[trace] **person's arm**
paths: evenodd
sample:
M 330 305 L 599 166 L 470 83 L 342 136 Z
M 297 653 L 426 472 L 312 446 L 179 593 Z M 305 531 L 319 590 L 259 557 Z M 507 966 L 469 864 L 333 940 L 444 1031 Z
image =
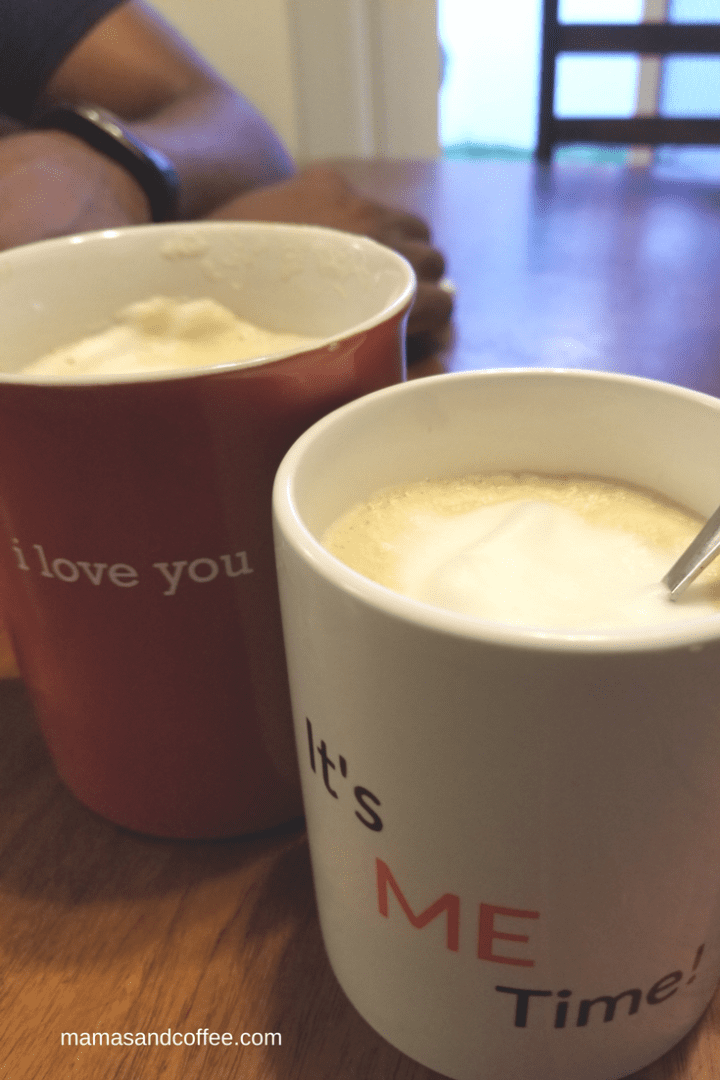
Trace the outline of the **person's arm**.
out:
M 150 220 L 149 202 L 142 188 L 123 167 L 87 147 L 79 140 L 62 132 L 48 131 L 29 131 L 0 137 L 0 250 L 23 244 L 75 233 L 142 223 Z
M 208 67 L 180 37 L 142 3 L 131 0 L 113 10 L 82 38 L 52 75 L 37 106 L 91 104 L 105 108 L 122 120 L 127 129 L 170 159 L 180 179 L 178 217 L 199 218 L 225 200 L 256 186 L 290 178 L 295 168 L 279 139 L 255 109 Z M 22 130 L 8 133 L 4 124 L 0 136 L 0 249 L 59 235 L 146 222 L 150 219 L 149 203 L 139 183 L 121 166 L 67 132 L 52 130 Z
M 137 0 L 130 0 L 112 11 L 81 40 L 52 76 L 44 92 L 44 103 L 92 104 L 102 106 L 118 116 L 131 132 L 169 158 L 181 180 L 179 218 L 199 218 L 230 197 L 248 189 L 286 179 L 294 172 L 293 162 L 274 132 L 257 111 L 213 71 L 167 23 Z
M 133 2 L 106 19 L 58 71 L 47 89 L 51 98 L 80 101 L 84 94 L 126 119 L 133 118 L 129 129 L 169 157 L 180 174 L 186 194 L 180 216 L 263 220 L 322 225 L 367 235 L 397 250 L 411 262 L 418 278 L 418 292 L 408 325 L 409 334 L 443 334 L 454 306 L 450 295 L 437 285 L 444 272 L 444 257 L 431 244 L 426 222 L 412 215 L 376 203 L 357 192 L 338 172 L 319 164 L 295 174 L 292 162 L 265 121 L 205 65 L 168 26 Z M 147 76 L 150 71 L 158 81 L 155 87 Z
M 293 162 L 268 124 L 165 23 L 138 0 L 129 0 L 110 12 L 71 51 L 50 78 L 39 105 L 84 104 L 100 106 L 115 114 L 130 132 L 169 158 L 181 181 L 178 217 L 188 219 L 210 216 L 317 224 L 369 235 L 406 255 L 418 275 L 419 286 L 409 325 L 410 333 L 445 332 L 453 302 L 437 285 L 444 266 L 442 255 L 431 246 L 425 222 L 362 197 L 335 171 L 320 167 L 295 174 Z M 0 249 L 58 235 L 146 222 L 150 219 L 149 203 L 142 188 L 124 167 L 64 131 L 46 130 L 12 134 L 0 139 Z

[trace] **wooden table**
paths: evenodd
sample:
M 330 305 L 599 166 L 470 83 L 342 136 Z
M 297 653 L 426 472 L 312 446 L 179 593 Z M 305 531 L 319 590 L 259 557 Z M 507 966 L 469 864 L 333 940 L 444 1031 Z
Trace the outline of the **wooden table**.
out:
M 315 911 L 306 842 L 301 821 L 259 838 L 211 843 L 159 841 L 130 834 L 99 819 L 74 801 L 56 778 L 18 680 L 6 679 L 0 686 L 0 947 L 2 951 L 0 1026 L 0 1076 L 18 1080 L 428 1080 L 437 1075 L 396 1052 L 369 1028 L 344 998 L 325 959 Z M 720 200 L 708 191 L 612 169 L 451 162 L 436 164 L 348 163 L 342 167 L 366 192 L 429 217 L 458 291 L 454 339 L 442 353 L 415 363 L 415 376 L 477 367 L 530 365 L 602 368 L 661 378 L 720 394 Z M 668 1056 L 637 1075 L 636 1080 L 715 1080 L 720 1074 L 720 994 L 694 1031 Z M 159 1046 L 60 1045 L 62 1033 L 166 1033 L 184 1036 L 206 1029 L 230 1043 Z M 242 1034 L 279 1033 L 282 1043 L 242 1046 Z
M 493 367 L 546 366 L 610 370 L 679 383 L 711 394 L 720 394 L 720 192 L 681 182 L 653 180 L 647 171 L 607 167 L 537 166 L 521 162 L 451 162 L 436 163 L 357 162 L 343 167 L 347 176 L 379 199 L 416 210 L 431 222 L 435 241 L 447 256 L 449 275 L 457 286 L 454 342 L 442 355 L 412 369 L 417 374 Z

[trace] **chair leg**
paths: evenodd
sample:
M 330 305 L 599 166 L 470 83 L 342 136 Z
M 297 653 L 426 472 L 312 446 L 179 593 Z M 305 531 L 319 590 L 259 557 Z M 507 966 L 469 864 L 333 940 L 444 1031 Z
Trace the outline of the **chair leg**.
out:
M 558 35 L 558 0 L 543 0 L 541 67 L 538 119 L 538 132 L 535 156 L 540 161 L 549 162 L 552 157 L 554 142 L 553 126 L 556 66 Z

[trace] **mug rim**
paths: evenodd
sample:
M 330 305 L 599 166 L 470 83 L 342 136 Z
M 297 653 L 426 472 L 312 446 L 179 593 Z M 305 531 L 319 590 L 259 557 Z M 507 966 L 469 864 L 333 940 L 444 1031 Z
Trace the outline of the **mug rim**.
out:
M 351 242 L 348 248 L 374 250 L 404 274 L 405 282 L 400 294 L 373 316 L 348 328 L 340 334 L 331 335 L 304 349 L 291 349 L 255 358 L 181 370 L 167 370 L 97 375 L 76 380 L 32 377 L 20 372 L 0 372 L 0 384 L 46 387 L 59 389 L 195 379 L 265 366 L 290 358 L 327 350 L 331 346 L 364 334 L 400 315 L 413 301 L 417 284 L 415 272 L 407 259 L 391 248 L 365 236 L 327 227 L 280 222 L 216 220 L 151 223 L 87 232 L 42 240 L 0 252 L 0 277 L 13 272 L 13 266 L 25 262 L 31 265 L 36 259 L 62 252 L 66 248 L 87 245 L 91 247 L 128 239 L 141 243 L 145 236 L 163 234 L 206 234 L 234 232 L 269 232 L 322 237 L 342 237 Z
M 295 488 L 296 474 L 308 449 L 326 433 L 343 424 L 346 417 L 373 408 L 375 403 L 389 398 L 427 392 L 426 387 L 434 380 L 474 381 L 492 378 L 568 378 L 656 387 L 681 398 L 709 405 L 720 414 L 720 398 L 654 379 L 590 369 L 517 367 L 513 368 L 494 368 L 441 374 L 397 384 L 374 392 L 338 408 L 318 421 L 298 438 L 282 460 L 276 475 L 273 491 L 273 512 L 276 530 L 291 543 L 307 564 L 328 583 L 388 617 L 446 635 L 498 646 L 527 650 L 577 653 L 586 655 L 666 651 L 680 649 L 699 652 L 707 645 L 720 641 L 720 612 L 674 623 L 626 627 L 611 631 L 549 630 L 484 619 L 439 608 L 403 595 L 375 582 L 348 566 L 324 547 L 305 523 L 297 503 Z

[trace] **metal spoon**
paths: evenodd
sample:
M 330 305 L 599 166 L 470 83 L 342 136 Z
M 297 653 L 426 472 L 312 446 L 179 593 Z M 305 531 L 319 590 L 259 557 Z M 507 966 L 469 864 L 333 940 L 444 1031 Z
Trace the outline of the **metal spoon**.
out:
M 720 506 L 707 521 L 699 533 L 662 579 L 662 583 L 668 587 L 671 599 L 676 599 L 700 573 L 720 552 Z

